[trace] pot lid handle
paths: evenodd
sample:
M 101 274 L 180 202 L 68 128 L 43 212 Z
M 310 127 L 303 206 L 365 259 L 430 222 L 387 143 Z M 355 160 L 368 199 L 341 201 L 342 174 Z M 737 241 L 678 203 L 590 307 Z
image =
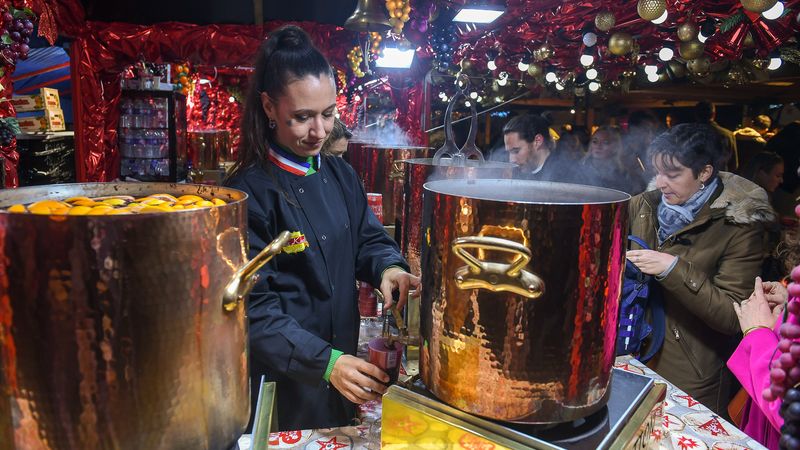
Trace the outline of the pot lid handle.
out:
M 440 165 L 442 158 L 451 158 L 450 165 L 464 166 L 468 158 L 475 158 L 480 161 L 484 161 L 483 155 L 475 144 L 475 140 L 477 133 L 477 113 L 474 103 L 470 102 L 471 115 L 470 130 L 468 138 L 463 147 L 459 149 L 454 140 L 454 135 L 452 127 L 452 113 L 456 103 L 461 97 L 467 98 L 466 92 L 470 84 L 468 76 L 462 73 L 456 78 L 456 92 L 448 104 L 445 114 L 445 143 L 434 153 L 433 160 L 434 165 Z

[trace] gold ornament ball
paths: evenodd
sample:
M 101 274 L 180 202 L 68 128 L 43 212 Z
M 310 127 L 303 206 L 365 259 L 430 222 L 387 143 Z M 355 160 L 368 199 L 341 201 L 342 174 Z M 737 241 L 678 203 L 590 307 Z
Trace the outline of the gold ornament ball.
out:
M 673 59 L 668 62 L 668 69 L 672 74 L 673 78 L 682 78 L 686 76 L 686 66 L 678 61 Z
M 543 75 L 543 70 L 541 66 L 537 64 L 530 64 L 527 70 L 528 74 L 533 77 L 538 77 Z
M 553 49 L 547 44 L 543 44 L 533 52 L 535 60 L 541 62 L 550 59 L 553 55 Z
M 769 59 L 761 58 L 754 58 L 751 63 L 754 68 L 758 70 L 763 70 L 767 68 L 770 62 L 770 60 Z
M 692 60 L 697 58 L 704 54 L 704 44 L 696 40 L 686 42 L 682 42 L 679 48 L 679 52 L 681 57 L 686 60 Z
M 471 70 L 473 65 L 471 61 L 467 58 L 466 57 L 462 59 L 460 63 L 460 67 L 463 72 L 467 72 Z
M 622 56 L 627 54 L 631 52 L 633 45 L 633 39 L 631 35 L 627 33 L 621 32 L 616 33 L 612 34 L 609 40 L 608 47 L 609 51 L 613 54 L 617 56 Z
M 615 26 L 616 21 L 615 17 L 613 13 L 609 11 L 600 11 L 595 18 L 595 25 L 597 29 L 604 32 L 608 31 Z
M 747 76 L 745 71 L 739 66 L 733 66 L 729 71 L 727 75 L 727 80 L 735 84 L 745 84 L 747 81 Z
M 757 13 L 761 13 L 771 8 L 776 4 L 778 0 L 740 0 L 743 8 L 749 11 Z
M 637 6 L 637 11 L 640 17 L 645 20 L 650 21 L 657 19 L 666 11 L 666 0 L 639 0 Z
M 711 61 L 709 57 L 705 55 L 703 55 L 695 59 L 689 60 L 687 63 L 687 67 L 690 72 L 695 75 L 699 77 L 703 77 L 707 76 L 710 72 L 711 65 Z
M 698 35 L 698 29 L 697 25 L 693 22 L 686 22 L 678 26 L 677 35 L 680 41 L 686 42 L 694 40 Z

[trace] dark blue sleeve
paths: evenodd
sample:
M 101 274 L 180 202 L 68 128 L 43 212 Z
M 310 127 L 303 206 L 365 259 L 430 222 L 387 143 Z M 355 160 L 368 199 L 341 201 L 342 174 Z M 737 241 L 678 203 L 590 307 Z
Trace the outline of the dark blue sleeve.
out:
M 401 254 L 399 248 L 395 242 L 386 232 L 383 226 L 374 214 L 368 205 L 364 188 L 350 165 L 341 160 L 340 166 L 345 172 L 343 177 L 346 181 L 352 203 L 348 204 L 354 219 L 356 238 L 356 278 L 365 281 L 376 287 L 380 286 L 381 276 L 384 270 L 390 266 L 398 266 L 407 271 L 411 270 Z
M 247 308 L 249 321 L 249 337 L 251 357 L 280 374 L 313 385 L 318 385 L 322 380 L 330 357 L 331 347 L 328 342 L 302 328 L 298 322 L 283 310 L 279 293 L 270 288 L 271 283 L 280 275 L 274 258 L 258 272 L 259 279 L 250 295 Z M 238 178 L 230 181 L 229 186 L 246 192 L 250 197 L 248 201 L 248 223 L 249 257 L 253 257 L 266 247 L 280 231 L 272 229 L 275 222 L 269 218 L 274 215 L 274 209 L 269 206 L 270 202 L 256 193 L 245 180 Z M 263 186 L 259 192 L 266 190 Z

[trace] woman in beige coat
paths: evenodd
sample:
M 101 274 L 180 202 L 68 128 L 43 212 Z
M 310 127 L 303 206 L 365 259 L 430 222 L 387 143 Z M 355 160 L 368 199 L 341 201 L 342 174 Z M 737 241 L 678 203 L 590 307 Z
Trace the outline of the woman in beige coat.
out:
M 723 417 L 734 388 L 725 362 L 733 350 L 740 330 L 733 303 L 748 297 L 752 289 L 752 281 L 759 273 L 763 252 L 763 225 L 775 219 L 765 191 L 746 179 L 718 170 L 725 164 L 723 150 L 714 131 L 702 124 L 681 124 L 658 136 L 650 146 L 649 153 L 656 171 L 654 189 L 633 198 L 630 205 L 631 234 L 643 238 L 653 250 L 628 250 L 627 258 L 644 272 L 657 278 L 663 295 L 666 318 L 666 336 L 662 348 L 648 365 L 668 380 Z

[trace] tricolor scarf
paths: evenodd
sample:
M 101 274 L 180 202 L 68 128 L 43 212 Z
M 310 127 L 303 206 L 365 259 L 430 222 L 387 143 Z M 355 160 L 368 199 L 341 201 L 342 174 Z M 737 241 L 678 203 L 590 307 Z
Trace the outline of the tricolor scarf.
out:
M 658 216 L 659 228 L 658 232 L 659 244 L 663 243 L 666 239 L 693 221 L 697 214 L 707 202 L 716 190 L 719 183 L 719 178 L 715 177 L 711 182 L 702 189 L 693 194 L 688 201 L 681 205 L 674 205 L 668 204 L 662 195 L 661 202 L 658 207 Z
M 314 157 L 304 158 L 284 149 L 273 143 L 269 146 L 268 153 L 268 157 L 271 162 L 280 168 L 286 171 L 299 176 L 306 176 L 316 173 L 320 166 L 321 162 L 321 158 L 319 154 Z

